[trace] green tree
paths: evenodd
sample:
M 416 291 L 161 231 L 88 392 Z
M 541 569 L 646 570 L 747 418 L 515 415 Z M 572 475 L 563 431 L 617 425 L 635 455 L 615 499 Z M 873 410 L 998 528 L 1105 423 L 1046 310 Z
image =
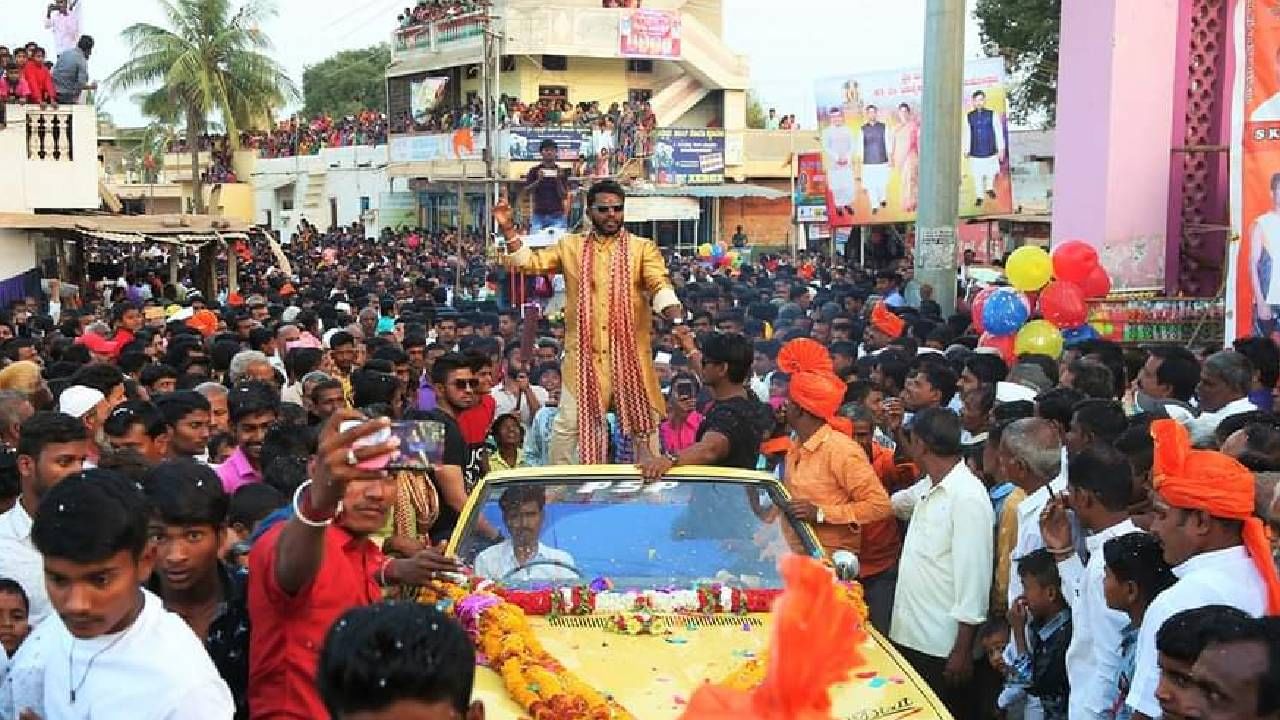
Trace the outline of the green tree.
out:
M 191 149 L 192 192 L 196 213 L 204 212 L 198 138 L 205 132 L 212 114 L 220 116 L 233 146 L 238 143 L 239 129 L 249 127 L 299 94 L 281 66 L 266 54 L 272 45 L 260 26 L 276 12 L 268 0 L 248 0 L 237 7 L 231 0 L 158 0 L 165 14 L 169 28 L 142 22 L 127 27 L 121 34 L 131 49 L 131 58 L 108 78 L 107 84 L 111 89 L 152 88 L 143 98 L 143 111 L 162 120 L 183 120 Z
M 385 73 L 391 58 L 390 46 L 385 43 L 362 49 L 340 51 L 319 63 L 306 69 L 303 74 L 304 112 L 308 117 L 324 113 L 334 117 L 351 115 L 366 109 L 385 111 L 387 104 Z
M 766 112 L 762 103 L 757 93 L 753 90 L 747 92 L 746 107 L 746 125 L 748 129 L 764 129 L 766 126 Z
M 1018 121 L 1039 121 L 1046 126 L 1052 126 L 1055 119 L 1061 12 L 1061 0 L 977 0 L 974 9 L 985 50 L 989 55 L 1004 57 L 1011 76 L 1011 116 Z

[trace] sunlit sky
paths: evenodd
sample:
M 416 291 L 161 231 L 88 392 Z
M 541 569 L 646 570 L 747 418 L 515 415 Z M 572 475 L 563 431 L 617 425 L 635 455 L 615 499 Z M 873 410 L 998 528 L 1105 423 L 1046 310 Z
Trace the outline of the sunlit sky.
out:
M 915 66 L 923 63 L 925 0 L 725 0 L 725 38 L 732 49 L 749 57 L 753 84 L 766 106 L 776 107 L 779 114 L 795 113 L 805 127 L 814 126 L 813 83 L 817 78 L 858 72 Z M 274 43 L 274 53 L 300 87 L 303 69 L 340 50 L 365 47 L 389 38 L 398 11 L 413 0 L 275 0 L 279 15 L 265 26 Z M 81 0 L 84 6 L 84 32 L 94 36 L 97 44 L 89 65 L 92 79 L 103 79 L 128 58 L 129 51 L 119 33 L 134 22 L 164 23 L 160 4 L 152 0 Z M 51 48 L 52 34 L 42 27 L 46 0 L 7 0 L 2 42 L 12 45 L 32 39 Z M 120 126 L 145 123 L 131 97 L 123 94 L 108 98 L 107 109 Z M 966 32 L 966 58 L 981 55 L 976 24 L 970 17 Z

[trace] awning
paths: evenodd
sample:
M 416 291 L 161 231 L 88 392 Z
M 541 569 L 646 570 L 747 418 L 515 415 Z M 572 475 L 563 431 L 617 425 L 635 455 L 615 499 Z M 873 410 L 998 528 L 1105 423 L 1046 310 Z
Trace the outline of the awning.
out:
M 59 230 L 98 233 L 116 233 L 128 235 L 173 235 L 193 234 L 210 235 L 253 232 L 253 228 L 248 222 L 234 218 L 205 215 L 138 215 L 72 214 L 0 213 L 0 229 L 31 230 Z
M 74 230 L 80 235 L 108 242 L 126 244 L 150 243 L 157 244 L 179 245 L 197 247 L 214 241 L 248 240 L 248 236 L 243 233 L 211 233 L 164 235 L 151 235 L 83 230 Z
M 698 220 L 701 216 L 701 209 L 695 197 L 632 196 L 627 199 L 625 218 L 627 222 L 642 222 L 680 220 Z
M 633 187 L 627 188 L 627 196 L 636 196 L 714 198 L 744 198 L 783 199 L 788 197 L 789 193 L 758 185 L 746 183 L 727 183 L 718 185 L 654 186 Z
M 296 176 L 291 175 L 283 177 L 273 177 L 255 176 L 251 177 L 252 183 L 255 190 L 270 191 L 275 191 L 296 184 Z

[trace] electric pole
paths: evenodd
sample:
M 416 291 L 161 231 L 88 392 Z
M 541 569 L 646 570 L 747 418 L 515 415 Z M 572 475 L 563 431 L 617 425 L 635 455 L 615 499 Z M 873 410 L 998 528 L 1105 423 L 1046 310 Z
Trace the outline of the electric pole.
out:
M 956 227 L 959 200 L 963 76 L 965 0 L 926 0 L 924 83 L 920 161 L 919 202 L 914 262 L 916 282 L 933 286 L 935 298 L 946 316 L 954 312 L 955 304 L 957 261 Z
M 481 84 L 482 88 L 485 177 L 485 210 L 488 221 L 482 226 L 477 222 L 477 227 L 486 227 L 485 234 L 493 231 L 492 222 L 492 208 L 496 205 L 499 184 L 496 172 L 496 138 L 495 127 L 498 115 L 496 107 L 496 89 L 499 83 L 500 73 L 500 64 L 494 62 L 499 56 L 495 51 L 496 34 L 491 29 L 493 19 L 490 2 L 483 2 L 484 13 L 481 72 Z

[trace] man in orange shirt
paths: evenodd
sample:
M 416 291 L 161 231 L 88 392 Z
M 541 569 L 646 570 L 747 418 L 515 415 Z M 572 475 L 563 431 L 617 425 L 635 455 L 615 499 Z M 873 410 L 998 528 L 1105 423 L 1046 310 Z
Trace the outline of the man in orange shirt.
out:
M 890 517 L 862 526 L 859 580 L 863 587 L 872 625 L 885 634 L 889 633 L 897 574 L 897 566 L 901 552 L 901 532 L 896 518 Z M 871 460 L 871 465 L 887 493 L 891 494 L 912 484 L 914 480 L 908 469 L 896 464 L 894 451 L 873 442 L 875 424 L 871 410 L 859 403 L 847 403 L 840 409 L 840 415 L 852 422 L 853 438 Z
M 796 443 L 786 455 L 784 482 L 793 499 L 788 505 L 788 512 L 798 520 L 812 524 L 823 547 L 829 554 L 841 549 L 856 553 L 862 551 L 862 527 L 891 516 L 889 498 L 866 453 L 852 438 L 851 423 L 835 414 L 844 396 L 845 384 L 832 371 L 831 359 L 825 348 L 813 340 L 805 338 L 789 342 L 778 355 L 779 368 L 790 374 L 789 396 L 783 408 L 788 424 L 796 434 Z

